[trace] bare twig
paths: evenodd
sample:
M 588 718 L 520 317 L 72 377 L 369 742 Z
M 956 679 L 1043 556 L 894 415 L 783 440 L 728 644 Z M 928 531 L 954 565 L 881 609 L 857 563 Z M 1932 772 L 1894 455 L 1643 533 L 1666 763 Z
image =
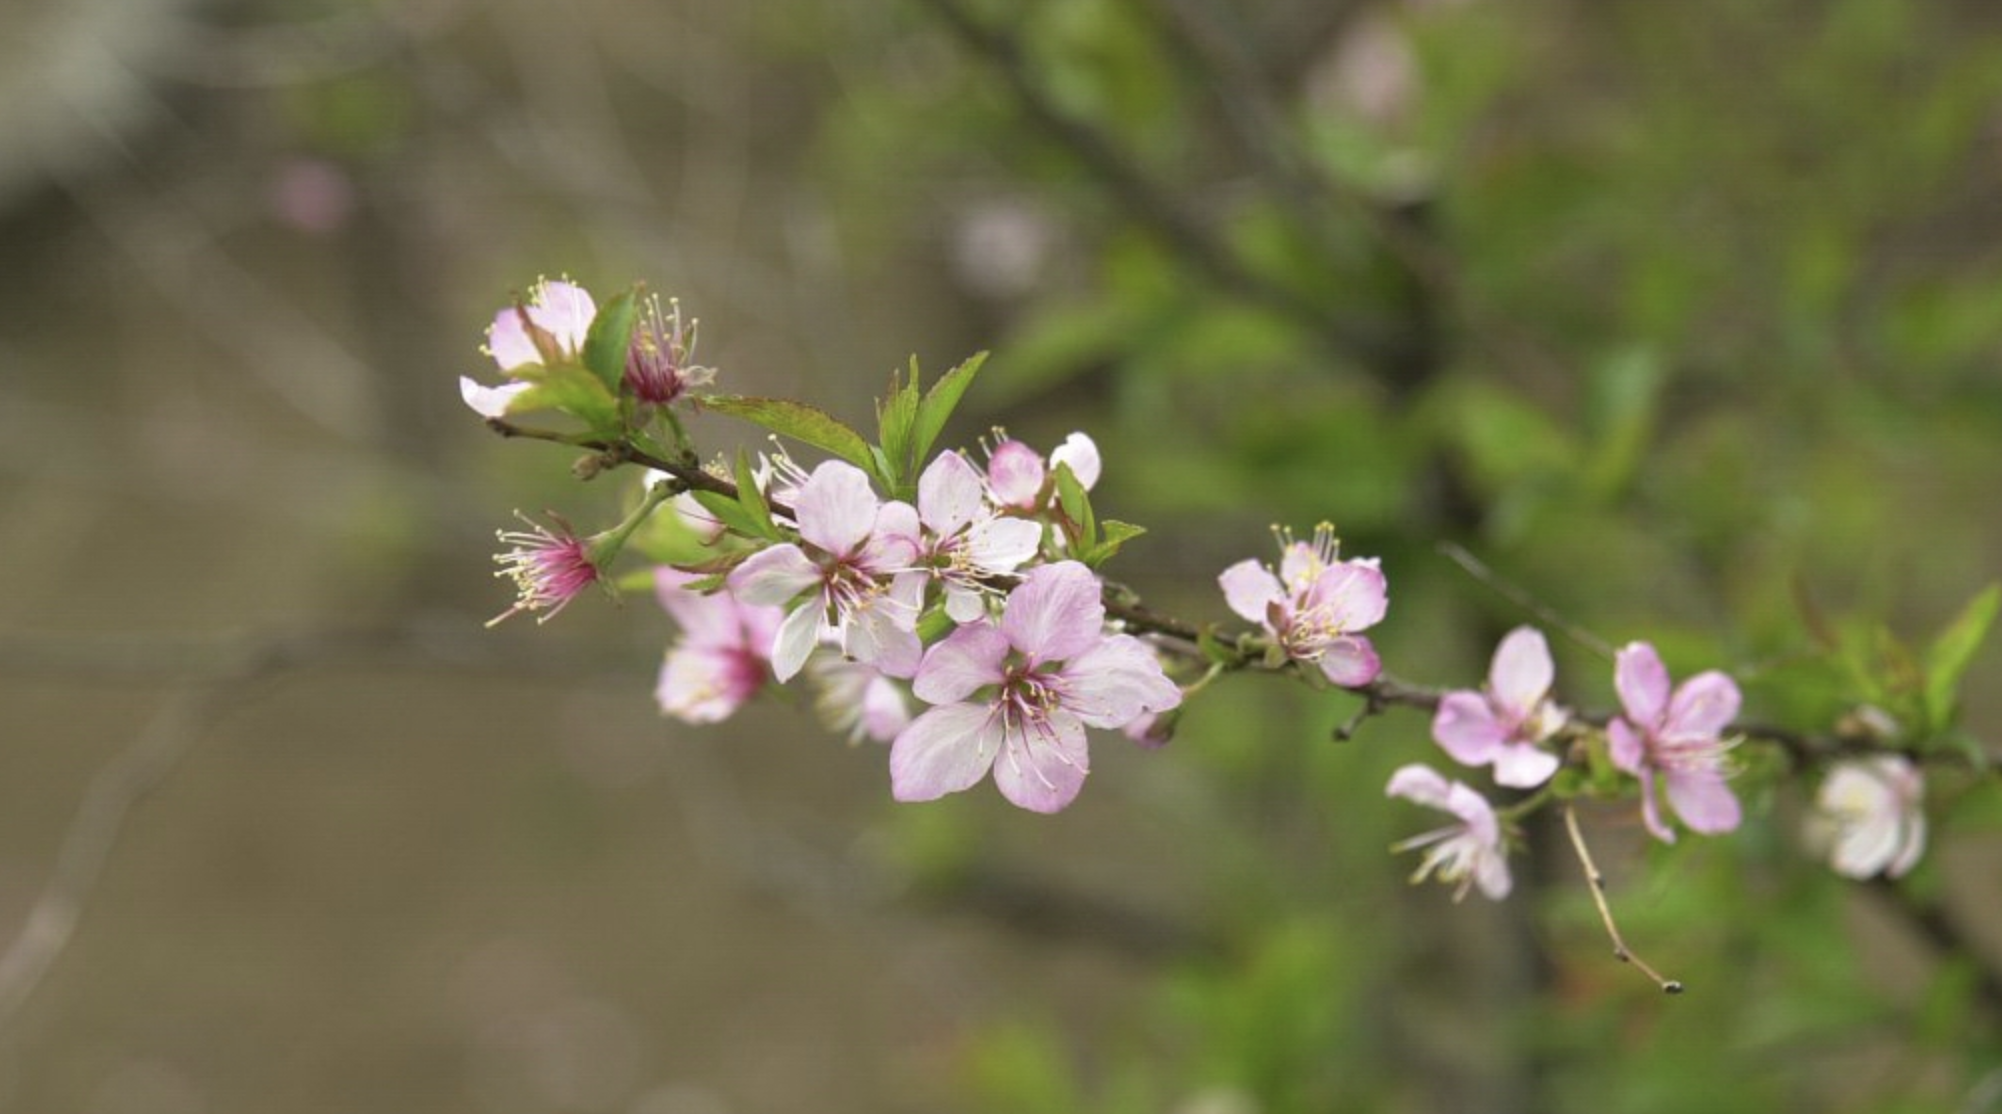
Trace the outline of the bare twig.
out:
M 1685 988 L 1681 982 L 1666 978 L 1635 954 L 1625 943 L 1614 920 L 1605 893 L 1604 879 L 1594 863 L 1577 822 L 1575 810 L 1568 802 L 1563 811 L 1568 834 L 1586 876 L 1591 893 L 1606 932 L 1614 946 L 1614 957 L 1625 963 L 1629 963 L 1651 980 L 1668 995 L 1681 994 Z

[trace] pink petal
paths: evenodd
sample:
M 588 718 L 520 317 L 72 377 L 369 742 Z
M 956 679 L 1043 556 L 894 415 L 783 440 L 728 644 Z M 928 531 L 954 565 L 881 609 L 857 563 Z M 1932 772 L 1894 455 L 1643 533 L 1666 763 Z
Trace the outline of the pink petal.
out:
M 1647 642 L 1632 642 L 1621 648 L 1616 655 L 1615 685 L 1628 719 L 1645 732 L 1660 728 L 1670 695 L 1670 678 L 1655 648 Z
M 887 607 L 871 606 L 852 612 L 842 627 L 843 651 L 856 661 L 875 666 L 880 672 L 893 676 L 911 676 L 919 666 L 924 647 L 917 634 L 903 625 Z
M 739 644 L 742 632 L 735 601 L 723 592 L 707 595 L 686 590 L 683 586 L 697 579 L 696 575 L 667 566 L 659 566 L 654 573 L 656 598 L 681 628 L 687 645 L 715 647 Z
M 923 524 L 941 537 L 949 537 L 963 530 L 985 506 L 985 489 L 979 472 L 957 452 L 947 451 L 926 468 L 919 481 L 917 510 Z
M 1638 772 L 1640 787 L 1643 821 L 1646 828 L 1658 839 L 1666 843 L 1676 843 L 1676 834 L 1662 820 L 1656 793 L 1653 767 L 1643 766 Z
M 1646 747 L 1643 735 L 1623 719 L 1614 718 L 1608 725 L 1609 756 L 1615 766 L 1627 773 L 1640 775 L 1646 767 Z
M 1741 809 L 1737 798 L 1723 779 L 1714 772 L 1670 770 L 1666 775 L 1667 793 L 1671 804 L 1685 825 L 1694 831 L 1704 834 L 1716 834 L 1735 830 L 1741 822 Z
M 1033 521 L 1010 517 L 996 517 L 975 525 L 966 537 L 967 555 L 975 567 L 990 573 L 1011 573 L 1036 555 L 1041 543 L 1042 527 Z
M 1387 610 L 1386 581 L 1375 559 L 1358 559 L 1336 563 L 1323 572 L 1308 595 L 1307 605 L 1326 607 L 1335 625 L 1343 631 L 1356 631 L 1369 628 L 1382 620 Z
M 1451 784 L 1434 770 L 1421 764 L 1410 764 L 1395 770 L 1386 787 L 1386 796 L 1401 797 L 1429 807 L 1445 809 L 1451 794 Z
M 571 353 L 581 352 L 596 311 L 593 299 L 583 288 L 565 281 L 545 281 L 539 284 L 528 314 L 535 324 L 552 335 L 562 350 Z
M 540 365 L 543 359 L 524 326 L 519 308 L 511 304 L 498 312 L 488 330 L 487 350 L 501 370 L 508 371 L 527 365 Z
M 1562 764 L 1557 755 L 1527 743 L 1520 743 L 1502 746 L 1494 757 L 1494 779 L 1498 785 L 1513 788 L 1534 788 L 1541 785 L 1556 773 Z
M 874 528 L 881 501 L 873 490 L 866 474 L 844 461 L 832 460 L 821 463 L 803 484 L 794 504 L 800 534 L 807 541 L 831 554 L 844 557 L 853 554 Z
M 487 387 L 467 377 L 461 377 L 460 382 L 462 398 L 469 407 L 481 416 L 487 418 L 501 418 L 506 416 L 509 405 L 517 395 L 529 389 L 533 384 L 522 382 L 513 382 L 494 387 Z
M 822 577 L 821 569 L 796 546 L 788 543 L 769 547 L 754 554 L 732 570 L 727 581 L 730 592 L 739 600 L 749 604 L 775 606 L 789 603 L 802 592 L 820 585 Z
M 865 733 L 878 742 L 889 742 L 912 721 L 905 697 L 897 685 L 885 678 L 878 676 L 870 680 L 864 692 L 860 724 Z
M 1005 636 L 992 624 L 985 621 L 961 626 L 926 652 L 913 680 L 913 692 L 919 699 L 932 704 L 952 704 L 966 699 L 980 688 L 1001 683 L 1004 675 L 1002 666 L 1009 649 Z
M 1461 820 L 1472 835 L 1485 847 L 1496 847 L 1499 843 L 1499 826 L 1492 807 L 1482 795 L 1463 783 L 1455 781 L 1449 785 L 1446 809 Z
M 1480 694 L 1462 690 L 1447 693 L 1441 700 L 1432 722 L 1432 737 L 1451 758 L 1465 766 L 1483 766 L 1493 760 L 1507 736 L 1506 728 L 1495 719 L 1488 703 Z
M 1736 718 L 1741 704 L 1741 694 L 1734 681 L 1722 672 L 1710 670 L 1690 678 L 1677 689 L 1669 705 L 1663 728 L 1663 734 L 1690 735 L 1714 738 Z
M 656 701 L 663 713 L 689 723 L 702 724 L 720 722 L 735 713 L 755 691 L 762 678 L 762 670 L 741 650 L 682 646 L 666 654 L 655 692 Z
M 920 550 L 920 525 L 917 511 L 908 504 L 899 501 L 884 502 L 877 513 L 868 538 L 863 544 L 856 562 L 863 569 L 877 575 L 889 574 L 911 568 Z
M 1089 769 L 1089 758 L 1083 725 L 1060 709 L 1040 723 L 1032 722 L 1006 734 L 1002 751 L 993 764 L 996 785 L 1006 799 L 1022 808 L 1039 813 L 1054 813 L 1069 805 L 1079 793 Z
M 806 601 L 789 613 L 781 624 L 776 634 L 770 657 L 774 679 L 780 684 L 784 684 L 797 674 L 817 644 L 822 621 L 822 606 L 817 597 Z
M 1512 881 L 1505 856 L 1497 849 L 1491 853 L 1483 854 L 1476 858 L 1474 868 L 1476 885 L 1489 900 L 1500 900 L 1506 897 L 1512 888 Z
M 1045 465 L 1039 454 L 1021 442 L 1010 439 L 996 445 L 989 459 L 987 477 L 989 487 L 996 500 L 1004 505 L 1024 509 L 1035 509 L 1045 478 Z
M 1492 661 L 1489 682 L 1490 691 L 1517 723 L 1526 720 L 1549 692 L 1554 680 L 1554 666 L 1547 642 L 1541 632 L 1532 627 L 1524 626 L 1511 631 L 1498 646 Z
M 1032 569 L 1009 595 L 1000 625 L 1010 644 L 1035 662 L 1066 660 L 1080 654 L 1101 640 L 1104 617 L 1101 584 L 1085 565 L 1075 561 L 1065 561 Z
M 1263 624 L 1267 621 L 1268 604 L 1285 596 L 1284 587 L 1271 570 L 1254 559 L 1246 559 L 1227 568 L 1217 579 L 1230 609 L 1246 621 Z
M 1003 743 L 997 715 L 986 705 L 953 704 L 934 708 L 918 717 L 892 740 L 890 759 L 892 794 L 896 800 L 908 802 L 931 800 L 972 787 L 987 773 Z
M 1318 662 L 1323 673 L 1332 684 L 1352 688 L 1364 686 L 1374 681 L 1381 672 L 1380 659 L 1369 639 L 1362 636 L 1346 635 L 1332 640 L 1324 650 Z
M 1096 443 L 1087 435 L 1081 432 L 1073 432 L 1066 438 L 1065 442 L 1052 452 L 1050 458 L 1051 468 L 1060 463 L 1068 465 L 1082 487 L 1087 490 L 1093 489 L 1100 477 L 1101 459 Z
M 1119 728 L 1146 712 L 1161 713 L 1181 704 L 1181 689 L 1166 677 L 1158 658 L 1146 645 L 1130 635 L 1116 635 L 1104 640 L 1068 663 L 1062 671 L 1068 694 L 1062 705 L 1091 727 Z

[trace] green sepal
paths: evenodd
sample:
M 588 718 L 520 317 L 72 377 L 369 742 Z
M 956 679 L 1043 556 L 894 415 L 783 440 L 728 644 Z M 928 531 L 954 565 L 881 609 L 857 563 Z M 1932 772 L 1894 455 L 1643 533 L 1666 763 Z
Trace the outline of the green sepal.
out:
M 588 329 L 582 353 L 583 365 L 597 380 L 616 396 L 622 387 L 630 339 L 638 308 L 638 287 L 613 297 L 599 308 Z
M 1942 731 L 1951 724 L 1956 710 L 1960 680 L 1986 636 L 2002 603 L 2002 584 L 1991 584 L 1973 597 L 1957 616 L 1934 640 L 1925 652 L 1924 669 L 1925 676 L 1924 707 L 1929 727 L 1933 731 Z
M 738 492 L 738 502 L 753 525 L 757 528 L 750 535 L 776 541 L 784 538 L 773 519 L 768 501 L 757 483 L 748 452 L 740 447 L 735 460 L 734 477 Z
M 879 481 L 887 479 L 878 473 L 878 465 L 867 441 L 855 430 L 828 413 L 813 406 L 789 400 L 735 395 L 708 395 L 701 398 L 701 404 L 720 413 L 743 419 L 775 433 L 827 451 L 869 472 Z
M 719 572 L 709 574 L 688 582 L 681 586 L 683 590 L 701 594 L 710 594 L 724 589 L 727 583 L 728 576 L 727 572 Z
M 1207 660 L 1214 664 L 1228 666 L 1239 664 L 1244 660 L 1244 655 L 1237 647 L 1218 638 L 1213 628 L 1207 626 L 1198 631 L 1197 647 Z
M 548 368 L 526 389 L 509 400 L 506 413 L 510 415 L 541 410 L 557 410 L 571 415 L 581 421 L 594 433 L 615 433 L 622 427 L 618 399 L 588 373 L 579 368 Z
M 930 388 L 917 408 L 911 436 L 912 460 L 919 463 L 924 461 L 965 392 L 989 355 L 982 350 L 947 372 Z M 916 395 L 917 363 L 912 358 L 910 391 Z
M 1054 471 L 1055 486 L 1060 508 L 1065 520 L 1064 527 L 1072 552 L 1087 560 L 1097 550 L 1099 543 L 1097 526 L 1087 493 L 1067 463 L 1059 462 Z

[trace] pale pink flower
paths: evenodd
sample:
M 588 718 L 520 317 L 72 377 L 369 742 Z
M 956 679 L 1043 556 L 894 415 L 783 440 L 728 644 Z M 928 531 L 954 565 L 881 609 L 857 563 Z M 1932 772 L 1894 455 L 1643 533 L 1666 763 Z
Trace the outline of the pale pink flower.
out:
M 665 565 L 654 570 L 656 598 L 682 629 L 680 638 L 666 653 L 655 690 L 656 701 L 663 713 L 690 723 L 714 723 L 729 718 L 758 691 L 770 674 L 768 653 L 783 615 L 779 608 L 742 603 L 725 590 L 704 594 L 686 589 L 698 576 Z
M 1432 736 L 1448 754 L 1463 765 L 1478 766 L 1493 762 L 1495 782 L 1513 788 L 1534 788 L 1550 778 L 1561 765 L 1557 756 L 1537 746 L 1559 730 L 1568 715 L 1548 698 L 1554 677 L 1554 665 L 1544 635 L 1525 625 L 1510 632 L 1495 651 L 1485 692 L 1451 691 L 1442 698 L 1432 724 Z
M 792 505 L 803 544 L 773 545 L 749 557 L 729 575 L 731 593 L 748 603 L 789 607 L 789 611 L 776 636 L 772 656 L 775 676 L 782 684 L 796 675 L 823 635 L 835 641 L 846 655 L 894 674 L 909 674 L 923 650 L 915 629 L 927 576 L 911 570 L 918 527 L 916 510 L 906 503 L 880 501 L 862 470 L 841 461 L 823 461 L 800 486 Z
M 1911 871 L 1924 852 L 1927 832 L 1923 803 L 1923 774 L 1903 756 L 1885 754 L 1835 765 L 1821 785 L 1809 824 L 1809 839 L 1828 853 L 1832 868 L 1848 878 L 1863 879 L 1880 873 L 1895 879 Z
M 1625 714 L 1608 724 L 1609 752 L 1615 766 L 1640 778 L 1644 821 L 1650 832 L 1666 843 L 1676 838 L 1660 816 L 1655 789 L 1656 774 L 1663 779 L 1670 804 L 1686 826 L 1699 833 L 1714 834 L 1735 830 L 1741 819 L 1740 805 L 1726 782 L 1728 745 L 1719 735 L 1737 716 L 1741 701 L 1739 689 L 1727 675 L 1711 669 L 1688 679 L 1671 693 L 1671 678 L 1652 644 L 1633 641 L 1617 652 L 1615 683 Z
M 601 571 L 592 558 L 587 540 L 578 538 L 561 516 L 549 515 L 559 526 L 553 531 L 519 515 L 528 531 L 497 531 L 498 540 L 511 547 L 494 558 L 502 566 L 495 575 L 513 580 L 519 596 L 513 606 L 487 623 L 489 628 L 517 614 L 539 612 L 537 623 L 548 621 L 587 587 L 600 581 Z
M 485 418 L 502 418 L 516 395 L 529 388 L 537 372 L 545 366 L 545 355 L 572 360 L 581 353 L 597 308 L 590 294 L 581 287 L 566 281 L 542 280 L 532 289 L 528 303 L 508 306 L 499 311 L 488 331 L 487 351 L 511 381 L 496 387 L 487 387 L 470 378 L 461 376 L 462 397 L 468 406 Z
M 805 672 L 816 688 L 815 708 L 826 726 L 855 744 L 864 738 L 883 743 L 891 742 L 912 720 L 908 698 L 897 681 L 871 665 L 842 658 L 836 653 L 820 652 L 809 658 Z
M 918 717 L 893 741 L 890 762 L 893 796 L 900 801 L 929 800 L 976 785 L 991 769 L 1002 796 L 1022 808 L 1047 813 L 1063 809 L 1076 797 L 1090 768 L 1085 727 L 1117 728 L 1145 714 L 1178 706 L 1182 695 L 1147 648 L 1131 635 L 1105 635 L 1101 583 L 1082 563 L 1067 561 L 1033 568 L 1008 596 L 999 622 L 984 618 L 961 626 L 926 652 L 912 685 L 916 697 L 935 706 Z
M 714 378 L 714 370 L 692 363 L 696 338 L 696 324 L 691 321 L 684 327 L 678 300 L 669 300 L 670 309 L 663 314 L 659 299 L 649 295 L 631 333 L 623 379 L 627 392 L 642 405 L 667 406 L 683 396 L 690 388 L 706 384 Z
M 1052 494 L 1048 489 L 1049 476 L 1057 464 L 1067 464 L 1087 492 L 1096 484 L 1101 472 L 1101 459 L 1095 442 L 1083 432 L 1074 432 L 1051 454 L 1047 463 L 1041 455 L 1020 440 L 1004 439 L 995 445 L 989 456 L 987 478 L 990 495 L 998 506 L 1021 511 L 1035 512 L 1048 505 Z
M 1453 813 L 1458 822 L 1395 844 L 1394 851 L 1428 848 L 1411 881 L 1420 883 L 1436 873 L 1441 881 L 1455 885 L 1454 901 L 1462 900 L 1471 886 L 1477 886 L 1490 900 L 1500 900 L 1509 893 L 1512 884 L 1498 818 L 1485 798 L 1462 782 L 1449 781 L 1429 767 L 1412 763 L 1393 772 L 1385 794 Z
M 1325 524 L 1317 528 L 1313 542 L 1282 541 L 1282 561 L 1277 571 L 1250 558 L 1229 567 L 1218 578 L 1230 609 L 1247 620 L 1261 624 L 1289 658 L 1315 663 L 1332 683 L 1349 688 L 1367 685 L 1381 672 L 1380 660 L 1369 639 L 1356 633 L 1380 622 L 1387 610 L 1386 581 L 1375 558 L 1339 560 L 1332 527 Z
M 1042 537 L 1042 526 L 1027 519 L 999 516 L 986 500 L 986 490 L 979 472 L 957 452 L 947 451 L 934 460 L 919 478 L 917 511 L 924 532 L 912 541 L 918 553 L 916 563 L 942 583 L 947 615 L 960 624 L 984 614 L 988 579 L 1008 575 L 1036 555 Z

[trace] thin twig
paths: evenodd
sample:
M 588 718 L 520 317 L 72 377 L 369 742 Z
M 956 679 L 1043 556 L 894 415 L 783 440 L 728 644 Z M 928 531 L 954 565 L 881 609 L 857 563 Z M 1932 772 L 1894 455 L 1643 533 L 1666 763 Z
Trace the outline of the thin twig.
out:
M 1504 579 L 1462 546 L 1450 541 L 1443 541 L 1437 547 L 1440 552 L 1459 566 L 1477 581 L 1587 649 L 1609 661 L 1615 660 L 1615 649 L 1606 641 L 1576 625 L 1517 585 Z
M 1574 807 L 1567 802 L 1564 808 L 1564 818 L 1569 837 L 1584 870 L 1592 896 L 1605 930 L 1614 946 L 1614 957 L 1624 963 L 1629 963 L 1655 983 L 1664 992 L 1671 995 L 1683 993 L 1685 986 L 1680 981 L 1667 979 L 1633 952 L 1625 943 L 1617 927 L 1604 891 L 1604 879 L 1593 861 L 1578 824 Z

